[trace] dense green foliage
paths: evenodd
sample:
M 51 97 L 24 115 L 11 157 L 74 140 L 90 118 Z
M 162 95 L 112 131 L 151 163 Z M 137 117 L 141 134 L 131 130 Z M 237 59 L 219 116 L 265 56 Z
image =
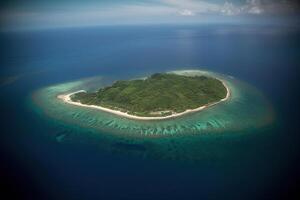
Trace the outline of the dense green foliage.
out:
M 73 101 L 79 101 L 84 104 L 94 105 L 98 105 L 109 108 L 126 112 L 140 116 L 163 116 L 172 114 L 174 112 L 182 112 L 188 109 L 194 109 L 201 106 L 218 101 L 225 97 L 227 92 L 221 81 L 211 77 L 201 76 L 197 76 L 191 77 L 173 74 L 162 73 L 164 74 L 154 74 L 146 79 L 144 80 L 116 81 L 113 85 L 101 89 L 94 93 L 78 93 L 71 96 Z

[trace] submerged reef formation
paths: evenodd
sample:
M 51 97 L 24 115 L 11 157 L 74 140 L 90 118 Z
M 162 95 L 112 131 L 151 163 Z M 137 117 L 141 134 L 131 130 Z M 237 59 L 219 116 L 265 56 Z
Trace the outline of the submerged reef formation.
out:
M 101 132 L 106 134 L 110 133 L 126 136 L 160 137 L 174 135 L 179 135 L 217 133 L 261 127 L 271 122 L 273 118 L 273 111 L 271 106 L 262 93 L 248 84 L 233 77 L 202 70 L 182 70 L 178 71 L 173 71 L 170 73 L 189 77 L 202 76 L 214 78 L 223 81 L 230 90 L 230 95 L 228 99 L 205 109 L 199 112 L 195 112 L 180 116 L 175 118 L 163 120 L 146 121 L 130 119 L 103 111 L 69 104 L 56 97 L 63 94 L 68 94 L 82 89 L 91 93 L 97 91 L 101 86 L 105 86 L 101 77 L 81 80 L 47 87 L 36 91 L 33 95 L 33 99 L 38 110 L 40 110 L 45 114 L 61 122 L 78 126 L 90 128 L 94 130 L 101 130 Z M 111 84 L 115 81 L 111 79 Z

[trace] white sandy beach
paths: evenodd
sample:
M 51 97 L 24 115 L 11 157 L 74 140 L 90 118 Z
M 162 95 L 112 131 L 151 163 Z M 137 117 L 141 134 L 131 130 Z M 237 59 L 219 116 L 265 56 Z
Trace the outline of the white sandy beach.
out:
M 67 103 L 78 106 L 85 107 L 89 108 L 96 109 L 114 114 L 115 114 L 119 116 L 124 117 L 131 119 L 140 120 L 160 120 L 173 118 L 181 116 L 186 114 L 200 111 L 208 107 L 215 105 L 219 103 L 227 100 L 230 96 L 230 91 L 227 85 L 226 85 L 223 80 L 222 82 L 225 87 L 227 91 L 226 97 L 222 99 L 218 102 L 213 103 L 202 106 L 195 109 L 189 109 L 183 112 L 179 113 L 175 113 L 171 115 L 158 117 L 143 117 L 139 116 L 131 115 L 127 113 L 116 110 L 114 110 L 107 108 L 99 106 L 93 105 L 89 105 L 83 104 L 79 102 L 75 102 L 71 100 L 71 95 L 82 92 L 86 92 L 85 90 L 81 90 L 67 94 L 58 95 L 58 98 L 63 100 L 66 104 Z

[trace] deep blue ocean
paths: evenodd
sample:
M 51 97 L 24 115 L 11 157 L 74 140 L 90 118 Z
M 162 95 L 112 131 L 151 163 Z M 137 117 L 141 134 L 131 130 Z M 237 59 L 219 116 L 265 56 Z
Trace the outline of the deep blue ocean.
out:
M 1 188 L 13 196 L 25 199 L 286 199 L 298 193 L 300 180 L 299 101 L 299 73 L 300 31 L 299 27 L 288 25 L 215 25 L 191 25 L 177 26 L 169 25 L 74 28 L 0 33 L 0 74 L 1 144 L 0 148 L 1 158 L 0 162 Z M 98 75 L 109 77 L 127 78 L 138 77 L 146 74 L 177 69 L 205 69 L 234 76 L 252 85 L 263 92 L 274 108 L 275 118 L 273 123 L 252 133 L 240 133 L 238 138 L 227 139 L 218 138 L 214 143 L 207 145 L 222 145 L 225 155 L 215 155 L 213 150 L 211 155 L 199 162 L 185 161 L 173 159 L 162 159 L 157 151 L 157 158 L 149 158 L 137 153 L 128 153 L 100 148 L 97 140 L 89 130 L 64 123 L 58 123 L 45 115 L 37 114 L 32 105 L 32 95 L 36 90 L 51 85 Z M 62 131 L 68 132 L 65 142 L 58 142 L 56 135 Z M 137 147 L 123 151 L 141 151 Z M 68 140 L 68 135 L 72 135 L 72 139 Z

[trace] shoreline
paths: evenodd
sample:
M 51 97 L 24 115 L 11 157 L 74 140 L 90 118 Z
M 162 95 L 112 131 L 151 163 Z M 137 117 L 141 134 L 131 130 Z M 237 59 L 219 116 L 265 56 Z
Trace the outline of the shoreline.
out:
M 83 104 L 79 102 L 75 102 L 71 100 L 71 95 L 81 92 L 86 92 L 85 90 L 81 90 L 77 91 L 67 94 L 62 94 L 57 96 L 57 98 L 62 100 L 66 103 L 78 106 L 95 109 L 114 114 L 123 117 L 136 120 L 161 120 L 174 118 L 191 113 L 197 112 L 205 109 L 212 106 L 220 103 L 229 99 L 230 95 L 230 91 L 227 85 L 222 80 L 218 79 L 222 82 L 227 91 L 226 97 L 217 102 L 212 103 L 199 107 L 195 109 L 188 109 L 183 112 L 177 113 L 171 115 L 158 117 L 146 117 L 131 115 L 127 113 L 116 110 L 111 109 L 100 106 Z

